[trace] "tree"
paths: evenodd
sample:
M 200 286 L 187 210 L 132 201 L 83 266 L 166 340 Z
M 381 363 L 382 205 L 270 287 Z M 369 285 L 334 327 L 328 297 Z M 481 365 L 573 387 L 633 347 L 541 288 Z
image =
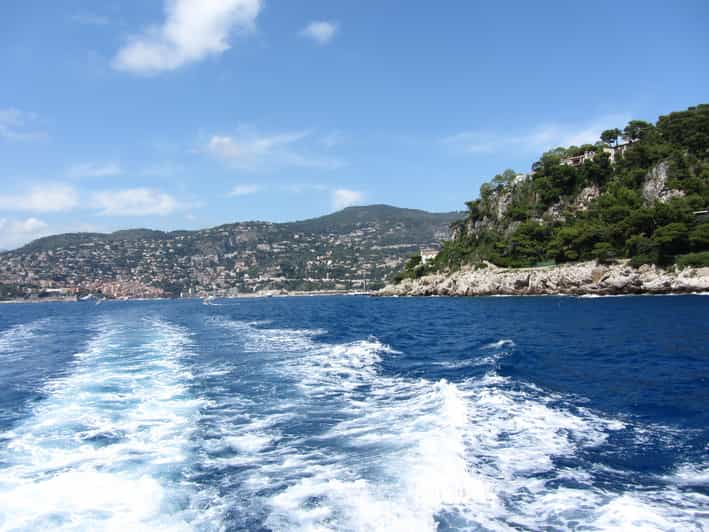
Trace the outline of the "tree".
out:
M 609 262 L 615 256 L 615 252 L 614 248 L 611 243 L 605 242 L 599 242 L 594 245 L 592 251 L 592 255 L 598 262 L 603 264 Z
M 621 131 L 617 128 L 612 128 L 614 129 L 609 129 L 602 132 L 600 138 L 603 142 L 610 145 L 617 146 L 619 137 L 621 136 Z
M 663 262 L 671 262 L 671 257 L 688 251 L 689 244 L 688 229 L 686 224 L 678 222 L 674 222 L 658 228 L 653 236 L 653 240 L 657 245 L 660 252 L 660 260 Z
M 487 201 L 492 194 L 493 190 L 493 186 L 489 183 L 483 183 L 480 188 L 480 198 L 481 198 L 483 202 Z
M 658 121 L 657 128 L 660 132 L 664 140 L 673 144 L 686 147 L 695 154 L 705 156 L 709 147 L 709 104 L 702 104 L 695 107 L 689 107 L 686 111 L 674 112 L 666 116 L 661 116 Z
M 482 217 L 481 204 L 480 206 L 481 201 L 479 200 L 469 201 L 465 203 L 468 210 L 467 216 L 467 220 L 474 222 Z
M 651 264 L 659 262 L 659 256 L 656 243 L 651 239 L 641 234 L 636 234 L 629 238 L 626 243 L 626 248 L 631 258 L 631 263 L 634 267 L 638 267 L 644 264 Z
M 405 266 L 406 271 L 407 270 L 412 271 L 420 265 L 422 261 L 421 255 L 414 255 L 410 257 Z
M 701 251 L 709 249 L 709 221 L 698 225 L 692 230 L 689 236 L 690 242 L 693 248 L 698 251 Z
M 653 129 L 653 125 L 647 122 L 640 120 L 631 120 L 628 124 L 623 131 L 623 138 L 628 142 L 633 142 L 642 139 L 649 131 Z

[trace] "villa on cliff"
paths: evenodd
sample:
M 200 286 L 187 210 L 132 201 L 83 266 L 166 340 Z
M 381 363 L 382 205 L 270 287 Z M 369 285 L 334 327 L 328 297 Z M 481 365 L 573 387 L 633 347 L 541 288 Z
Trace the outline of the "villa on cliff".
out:
M 561 164 L 576 167 L 581 166 L 586 161 L 593 160 L 597 154 L 597 152 L 593 150 L 589 150 L 579 155 L 565 158 L 561 160 Z M 616 157 L 622 155 L 630 144 L 632 144 L 632 141 L 612 147 L 608 146 L 603 147 L 603 153 L 607 153 L 609 156 L 611 164 L 615 162 Z
M 439 252 L 439 250 L 434 248 L 423 248 L 420 250 L 421 262 L 424 266 L 432 261 L 433 261 Z

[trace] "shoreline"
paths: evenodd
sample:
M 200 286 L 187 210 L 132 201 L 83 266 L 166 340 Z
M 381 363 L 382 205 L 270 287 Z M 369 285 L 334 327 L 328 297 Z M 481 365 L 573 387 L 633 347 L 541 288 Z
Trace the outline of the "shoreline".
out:
M 501 293 L 472 294 L 468 295 L 454 294 L 387 293 L 373 292 L 367 294 L 342 292 L 336 293 L 305 293 L 269 296 L 255 295 L 228 296 L 215 298 L 219 300 L 259 299 L 299 297 L 363 296 L 380 299 L 413 298 L 502 298 L 525 297 L 567 297 L 579 299 L 603 299 L 627 297 L 702 296 L 709 296 L 709 289 L 701 291 L 656 291 L 613 293 L 565 293 L 561 292 L 551 293 L 517 293 L 513 294 Z M 101 303 L 124 302 L 142 302 L 202 300 L 202 298 L 190 297 L 166 298 L 151 298 L 108 299 Z M 0 305 L 55 303 L 84 303 L 86 302 L 62 299 L 43 299 L 41 300 L 0 300 Z
M 372 296 L 376 293 L 372 291 L 329 291 L 314 291 L 292 292 L 280 294 L 243 294 L 224 296 L 213 296 L 219 300 L 273 298 L 302 297 L 335 296 Z M 42 303 L 73 303 L 96 304 L 96 300 L 78 301 L 73 298 L 49 297 L 44 298 L 26 299 L 14 299 L 0 300 L 0 304 L 21 304 L 25 303 L 29 304 Z M 102 304 L 107 302 L 164 301 L 171 301 L 202 300 L 209 296 L 192 296 L 188 297 L 146 297 L 108 298 L 102 300 Z
M 389 285 L 377 292 L 376 296 L 447 296 L 468 297 L 491 296 L 542 296 L 547 295 L 589 297 L 599 297 L 633 295 L 700 295 L 709 292 L 709 268 L 662 269 L 655 266 L 645 265 L 635 269 L 625 261 L 614 264 L 601 264 L 592 261 L 580 263 L 514 269 L 497 267 L 489 263 L 482 268 L 467 267 L 454 272 L 429 274 L 416 279 L 406 279 L 395 285 Z
M 580 263 L 522 268 L 501 268 L 488 263 L 482 268 L 465 267 L 455 272 L 429 274 L 416 279 L 406 279 L 395 285 L 388 285 L 378 291 L 336 290 L 296 291 L 284 293 L 247 293 L 231 295 L 213 295 L 220 300 L 302 297 L 343 296 L 393 297 L 505 297 L 528 296 L 567 296 L 583 298 L 647 295 L 709 295 L 709 267 L 700 268 L 664 269 L 648 265 L 636 269 L 623 260 L 613 264 L 599 264 L 594 261 Z M 43 303 L 95 303 L 95 301 L 78 301 L 73 298 L 57 297 L 0 300 L 0 304 Z M 202 300 L 213 294 L 205 294 L 200 296 L 180 297 L 143 297 L 107 298 L 101 302 L 122 301 Z

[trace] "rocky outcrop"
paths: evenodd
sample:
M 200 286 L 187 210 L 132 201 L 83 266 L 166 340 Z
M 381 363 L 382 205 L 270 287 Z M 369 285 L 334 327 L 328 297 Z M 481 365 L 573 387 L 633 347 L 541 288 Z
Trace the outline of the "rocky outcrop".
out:
M 432 295 L 451 296 L 528 295 L 596 295 L 689 293 L 709 291 L 709 268 L 663 269 L 647 265 L 635 269 L 625 262 L 609 265 L 603 265 L 591 262 L 534 268 L 505 269 L 489 264 L 481 268 L 467 268 L 448 274 L 433 274 L 413 280 L 407 279 L 396 285 L 389 285 L 377 293 L 382 296 L 428 296 Z
M 642 188 L 643 197 L 647 203 L 662 202 L 666 202 L 675 197 L 681 197 L 685 195 L 683 191 L 672 189 L 667 186 L 669 164 L 666 160 L 659 163 L 649 171 L 645 178 Z
M 587 210 L 592 202 L 600 196 L 600 189 L 596 184 L 585 187 L 581 190 L 574 200 L 572 205 L 572 209 L 576 211 L 583 211 Z

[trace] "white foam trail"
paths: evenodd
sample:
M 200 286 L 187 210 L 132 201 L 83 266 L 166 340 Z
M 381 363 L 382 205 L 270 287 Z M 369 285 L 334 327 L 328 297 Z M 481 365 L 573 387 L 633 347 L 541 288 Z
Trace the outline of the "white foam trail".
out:
M 709 486 L 709 463 L 705 463 L 700 465 L 696 464 L 685 464 L 677 468 L 674 474 L 663 477 L 667 480 L 682 486 Z
M 0 361 L 7 363 L 18 361 L 28 355 L 31 351 L 31 344 L 41 330 L 46 327 L 50 320 L 47 318 L 43 318 L 26 323 L 15 325 L 3 331 L 0 331 Z
M 484 349 L 499 349 L 505 347 L 512 348 L 516 346 L 515 342 L 510 339 L 502 339 L 495 342 L 486 345 L 481 348 Z
M 268 370 L 297 384 L 300 396 L 273 396 L 266 413 L 258 416 L 249 404 L 247 420 L 235 428 L 221 422 L 220 450 L 231 449 L 210 464 L 214 467 L 249 466 L 240 474 L 235 493 L 245 514 L 261 516 L 266 527 L 273 530 L 395 530 L 478 529 L 496 530 L 531 529 L 672 529 L 701 530 L 708 498 L 696 493 L 684 495 L 684 503 L 673 488 L 612 493 L 594 484 L 594 465 L 578 460 L 580 454 L 605 443 L 610 433 L 627 428 L 622 421 L 605 418 L 567 403 L 563 397 L 489 373 L 482 378 L 456 383 L 382 375 L 380 368 L 384 358 L 397 353 L 375 339 L 332 345 L 317 343 L 314 331 L 257 329 L 241 323 L 239 330 L 248 346 L 270 352 L 280 350 L 282 356 L 269 360 Z M 339 421 L 294 441 L 284 436 L 290 423 L 323 413 Z M 515 346 L 506 338 L 483 348 L 501 350 Z M 578 463 L 573 469 L 559 465 L 561 459 Z M 281 419 L 271 413 L 280 411 Z
M 462 369 L 467 367 L 484 366 L 489 366 L 496 367 L 499 360 L 511 354 L 512 350 L 516 345 L 512 339 L 502 339 L 501 340 L 483 345 L 480 350 L 490 354 L 483 356 L 475 356 L 466 360 L 459 360 L 434 362 L 434 365 L 450 369 Z M 493 351 L 493 353 L 488 352 Z
M 209 322 L 218 326 L 232 330 L 242 343 L 242 351 L 260 353 L 268 352 L 283 353 L 301 352 L 311 349 L 316 345 L 314 341 L 316 337 L 326 332 L 322 330 L 312 329 L 281 329 L 275 328 L 267 329 L 259 328 L 272 323 L 268 321 L 247 322 L 226 320 L 220 317 L 212 318 Z
M 189 389 L 191 375 L 182 362 L 190 355 L 189 336 L 183 329 L 159 320 L 137 324 L 103 321 L 85 351 L 76 355 L 72 374 L 49 383 L 47 398 L 34 408 L 31 416 L 4 436 L 10 442 L 0 452 L 0 460 L 9 465 L 0 471 L 0 529 L 140 530 L 186 530 L 205 517 L 194 508 L 196 496 L 183 474 L 190 459 L 191 439 L 202 401 L 191 396 Z
M 393 383 L 391 388 L 379 390 L 376 408 L 372 402 L 360 404 L 351 420 L 339 424 L 323 436 L 324 440 L 346 441 L 348 447 L 368 457 L 367 464 L 320 464 L 310 467 L 311 475 L 295 483 L 270 501 L 272 512 L 268 523 L 278 529 L 305 529 L 390 530 L 436 530 L 436 515 L 445 508 L 474 504 L 486 508 L 499 507 L 499 502 L 486 479 L 473 474 L 466 461 L 466 443 L 463 429 L 470 421 L 464 399 L 454 385 L 444 381 L 433 384 L 425 381 L 412 384 Z M 353 475 L 347 466 L 353 469 L 364 466 L 376 472 L 371 478 Z M 317 508 L 310 508 L 306 502 L 313 499 L 321 501 Z M 334 517 L 336 524 L 328 525 Z M 392 391 L 398 396 L 388 396 Z

